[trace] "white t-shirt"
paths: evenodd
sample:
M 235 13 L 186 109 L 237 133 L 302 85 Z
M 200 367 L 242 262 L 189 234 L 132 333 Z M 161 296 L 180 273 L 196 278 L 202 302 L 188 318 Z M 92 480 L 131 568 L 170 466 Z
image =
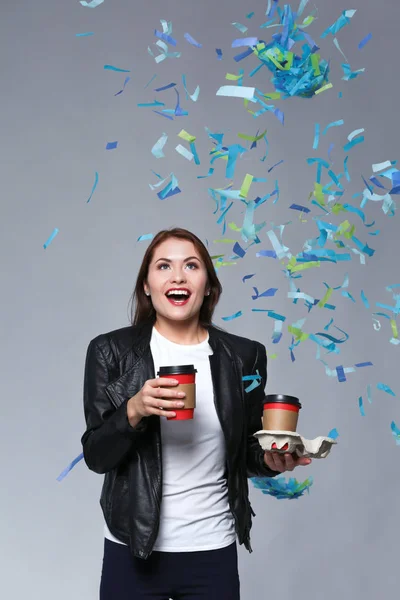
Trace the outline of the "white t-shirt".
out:
M 228 546 L 236 540 L 234 518 L 229 508 L 227 482 L 225 471 L 226 451 L 224 437 L 215 407 L 209 357 L 213 353 L 207 339 L 195 345 L 183 345 L 172 342 L 163 336 L 153 327 L 150 345 L 154 363 L 155 377 L 160 367 L 183 364 L 193 364 L 196 370 L 196 406 L 193 420 L 178 421 L 161 418 L 163 484 L 159 531 L 153 550 L 171 552 L 186 552 L 219 549 Z M 123 543 L 112 535 L 105 523 L 105 537 L 117 543 Z

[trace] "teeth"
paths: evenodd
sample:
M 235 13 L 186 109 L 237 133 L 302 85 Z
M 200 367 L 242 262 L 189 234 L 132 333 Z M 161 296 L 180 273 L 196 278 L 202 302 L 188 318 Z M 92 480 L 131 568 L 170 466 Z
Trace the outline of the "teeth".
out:
M 182 291 L 174 290 L 176 291 L 171 291 L 167 293 L 167 296 L 174 295 L 181 295 L 188 296 L 188 293 L 186 291 Z

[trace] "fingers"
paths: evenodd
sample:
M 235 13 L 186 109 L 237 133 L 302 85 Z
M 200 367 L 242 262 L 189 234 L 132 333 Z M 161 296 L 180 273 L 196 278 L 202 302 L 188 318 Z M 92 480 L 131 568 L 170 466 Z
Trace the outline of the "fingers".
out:
M 174 408 L 183 408 L 184 405 L 183 400 L 186 394 L 181 391 L 167 388 L 169 387 L 175 387 L 178 383 L 177 381 L 169 378 L 157 378 L 148 381 L 149 387 L 143 397 L 143 404 L 146 406 L 147 413 L 165 417 L 173 417 L 177 415 L 171 410 Z
M 177 386 L 179 382 L 177 380 L 170 378 L 163 377 L 159 377 L 148 381 L 147 383 L 151 385 L 153 387 L 170 387 Z
M 298 463 L 293 457 L 290 453 L 286 453 L 282 454 L 275 451 L 270 452 L 266 451 L 264 457 L 265 455 L 265 462 L 269 468 L 275 471 L 281 472 L 288 471 L 292 471 Z

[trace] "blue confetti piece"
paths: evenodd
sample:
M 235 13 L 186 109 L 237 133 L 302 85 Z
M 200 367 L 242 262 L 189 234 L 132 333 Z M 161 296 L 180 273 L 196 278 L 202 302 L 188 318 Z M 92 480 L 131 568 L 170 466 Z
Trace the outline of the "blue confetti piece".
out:
M 253 54 L 254 53 L 252 48 L 250 48 L 245 51 L 233 57 L 235 61 L 235 62 L 239 62 L 245 58 Z
M 239 311 L 234 314 L 229 316 L 223 317 L 222 316 L 222 320 L 227 321 L 229 321 L 239 317 L 243 315 L 242 311 Z
M 400 430 L 396 425 L 394 421 L 392 421 L 391 426 L 392 433 L 396 441 L 396 445 L 400 445 Z
M 246 253 L 245 250 L 242 249 L 240 245 L 236 242 L 233 248 L 233 252 L 237 255 L 242 258 L 244 257 Z
M 159 88 L 158 88 L 153 91 L 158 92 L 164 91 L 166 90 L 176 86 L 176 83 L 172 82 L 171 83 Z
M 276 288 L 270 288 L 261 294 L 258 293 L 258 289 L 255 287 L 253 287 L 254 292 L 255 290 L 255 295 L 252 296 L 252 299 L 255 299 L 263 297 L 274 297 L 276 293 L 279 290 Z
M 255 274 L 247 274 L 249 275 L 245 275 L 242 279 L 243 284 L 247 279 L 253 278 L 251 277 L 255 276 Z
M 338 127 L 343 125 L 345 120 L 341 119 L 340 120 L 329 123 L 325 128 L 322 134 L 325 135 L 330 128 L 334 127 Z
M 79 33 L 75 34 L 77 38 L 78 37 L 86 37 L 94 35 L 94 32 L 87 32 L 83 33 Z
M 80 0 L 80 4 L 85 7 L 91 8 L 95 8 L 100 5 L 105 1 L 103 0 L 92 0 L 89 2 L 88 2 L 85 0 Z
M 217 55 L 217 59 L 220 60 L 222 60 L 223 55 L 222 50 L 217 48 L 216 51 Z
M 107 70 L 109 70 L 117 72 L 124 72 L 129 73 L 130 71 L 131 70 L 123 69 L 110 65 L 104 65 L 104 69 Z
M 327 437 L 328 437 L 335 440 L 337 439 L 339 435 L 337 429 L 335 428 L 329 432 Z
M 288 208 L 292 209 L 307 213 L 311 212 L 309 211 L 311 210 L 307 207 L 301 206 L 302 205 L 293 204 Z
M 124 90 L 126 85 L 130 80 L 131 79 L 128 75 L 128 78 L 127 76 L 124 82 L 123 87 L 120 91 L 113 95 L 116 96 L 117 96 L 123 93 Z
M 159 115 L 169 119 L 170 120 L 174 120 L 173 117 L 159 111 L 154 110 L 151 112 L 153 112 Z
M 50 236 L 47 241 L 46 241 L 43 246 L 45 250 L 46 249 L 55 237 L 58 234 L 59 230 L 58 228 L 55 228 Z
M 365 295 L 363 290 L 361 290 L 361 298 L 366 308 L 369 309 L 370 306 L 368 300 Z
M 366 416 L 363 404 L 363 400 L 361 396 L 360 396 L 358 401 L 359 405 L 359 408 L 361 416 Z
M 357 145 L 364 142 L 364 136 L 359 136 L 361 137 L 357 137 L 353 140 L 347 144 L 343 147 L 344 151 L 347 152 L 356 145 Z
M 313 148 L 314 150 L 318 149 L 320 133 L 320 125 L 321 124 L 317 123 L 315 125 L 315 131 L 313 144 Z
M 108 142 L 106 146 L 106 150 L 111 150 L 117 148 L 118 142 L 119 141 L 116 141 L 112 142 Z
M 383 383 L 378 383 L 376 388 L 395 397 L 396 395 L 391 389 L 391 388 Z
M 166 199 L 170 197 L 180 193 L 181 191 L 179 187 L 175 187 L 174 189 L 171 188 L 167 191 L 169 192 L 164 193 L 165 191 L 171 184 L 168 184 L 167 188 L 165 188 L 156 194 L 162 200 Z
M 338 380 L 340 382 L 345 382 L 346 380 L 346 378 L 343 366 L 337 366 L 336 369 Z
M 256 257 L 267 256 L 265 257 L 277 258 L 276 252 L 272 250 L 260 250 L 257 254 L 256 252 Z
M 87 201 L 87 203 L 89 203 L 97 186 L 99 178 L 98 172 L 95 172 L 95 180 L 93 185 L 92 190 L 89 197 Z
M 137 241 L 139 242 L 141 241 L 145 241 L 153 239 L 154 235 L 151 233 L 147 234 L 144 234 L 139 237 Z
M 144 87 L 145 90 L 152 82 L 157 76 L 156 73 Z
M 362 49 L 372 38 L 372 33 L 368 33 L 366 37 L 361 40 L 358 45 L 358 49 Z
M 184 36 L 184 37 L 189 43 L 198 48 L 202 48 L 202 44 L 196 41 L 189 33 L 185 33 Z
M 83 453 L 82 453 L 76 457 L 62 472 L 57 478 L 57 481 L 62 481 L 73 468 L 77 463 L 83 459 Z
M 268 173 L 269 173 L 276 167 L 285 162 L 284 161 L 283 159 L 281 160 L 275 164 L 269 169 L 268 168 Z
M 360 368 L 366 367 L 369 366 L 373 366 L 373 363 L 368 361 L 368 362 L 361 363 L 355 364 L 355 367 Z
M 250 37 L 246 38 L 241 38 L 235 39 L 232 43 L 231 47 L 234 48 L 247 46 L 250 47 L 256 46 L 258 43 L 258 38 L 256 37 Z
M 306 490 L 309 494 L 309 489 L 313 483 L 313 478 L 311 477 L 301 483 L 294 478 L 290 478 L 287 482 L 284 477 L 276 477 L 272 478 L 264 477 L 254 477 L 250 478 L 255 488 L 260 489 L 263 494 L 273 496 L 279 500 L 286 499 L 297 499 L 303 495 Z
M 170 45 L 175 46 L 177 45 L 177 41 L 173 38 L 167 34 L 164 33 L 157 30 L 154 30 L 154 35 Z
M 279 0 L 272 0 L 272 7 L 271 4 L 271 0 L 268 0 L 268 6 L 266 11 L 266 15 L 268 18 L 272 18 L 273 17 L 278 4 Z
M 367 384 L 367 397 L 369 404 L 372 404 L 372 399 L 371 384 Z

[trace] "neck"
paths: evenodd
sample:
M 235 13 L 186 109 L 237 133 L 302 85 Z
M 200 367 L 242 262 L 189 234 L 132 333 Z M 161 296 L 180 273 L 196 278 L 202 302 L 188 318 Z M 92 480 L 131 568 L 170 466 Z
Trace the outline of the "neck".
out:
M 154 325 L 158 332 L 172 342 L 184 345 L 191 345 L 200 343 L 206 339 L 207 334 L 207 330 L 199 324 L 198 320 L 194 322 L 188 322 L 170 321 L 157 317 L 156 321 Z

